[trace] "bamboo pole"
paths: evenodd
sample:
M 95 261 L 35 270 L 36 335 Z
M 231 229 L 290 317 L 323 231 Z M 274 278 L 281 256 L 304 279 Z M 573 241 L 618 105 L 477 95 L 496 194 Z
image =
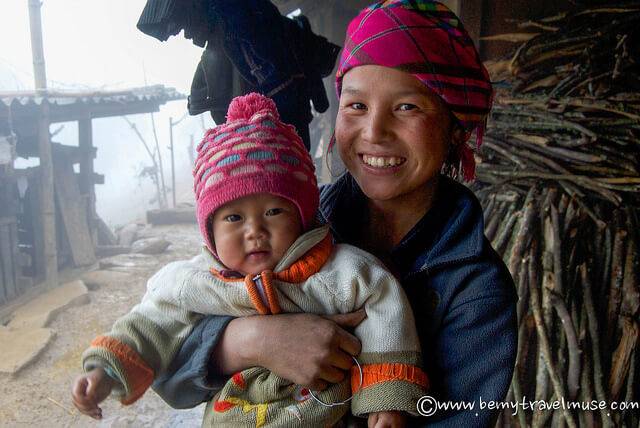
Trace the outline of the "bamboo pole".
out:
M 40 176 L 42 219 L 44 242 L 44 276 L 47 289 L 52 289 L 58 286 L 58 261 L 56 231 L 54 183 L 53 172 L 53 159 L 51 147 L 49 128 L 49 107 L 47 99 L 43 99 L 40 105 L 38 121 L 38 150 L 40 161 Z M 39 0 L 28 0 L 30 23 L 30 29 L 36 94 L 46 95 L 46 76 L 41 24 L 41 17 L 40 10 L 41 4 Z

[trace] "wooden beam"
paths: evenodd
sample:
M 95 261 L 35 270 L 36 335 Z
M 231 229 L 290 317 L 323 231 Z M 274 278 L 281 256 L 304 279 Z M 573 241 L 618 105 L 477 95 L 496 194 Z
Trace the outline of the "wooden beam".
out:
M 23 157 L 39 157 L 38 140 L 36 137 L 28 137 L 26 138 L 20 138 L 19 142 L 16 147 L 16 155 Z M 59 143 L 51 143 L 53 152 L 58 153 L 58 152 L 62 153 L 74 164 L 79 164 L 82 159 L 82 153 L 79 147 L 66 145 Z M 98 148 L 92 147 L 89 155 L 92 159 L 96 159 L 97 149 Z
M 84 116 L 87 112 L 93 119 L 98 118 L 119 116 L 157 112 L 160 110 L 159 106 L 165 102 L 157 101 L 142 101 L 124 104 L 118 103 L 103 103 L 91 104 L 77 103 L 66 106 L 56 106 L 51 118 L 52 123 L 71 121 Z
M 42 211 L 42 206 L 40 167 L 33 167 L 24 171 L 29 183 L 25 203 L 25 211 L 29 213 L 28 222 L 25 226 L 26 230 L 29 232 L 32 239 L 31 245 L 32 265 L 32 270 L 31 274 L 34 278 L 43 279 L 45 270 L 44 245 L 44 237 Z
M 9 225 L 9 231 L 11 246 L 12 256 L 14 264 L 14 278 L 16 290 L 17 294 L 22 294 L 24 290 L 23 291 L 23 286 L 18 279 L 22 276 L 21 268 L 22 264 L 21 262 L 23 259 L 20 254 L 19 245 L 18 226 L 17 217 L 14 217 L 14 221 Z
M 93 145 L 92 134 L 92 117 L 88 115 L 78 121 L 78 137 L 80 152 L 80 170 L 79 189 L 81 194 L 86 198 L 87 204 L 87 210 L 86 214 L 89 231 L 95 246 L 98 242 L 97 237 L 97 231 L 93 219 L 97 216 L 96 209 L 96 202 L 93 159 L 95 158 L 96 149 Z
M 106 101 L 95 103 L 86 103 L 79 101 L 68 104 L 56 104 L 55 99 L 47 101 L 41 104 L 48 104 L 50 109 L 49 120 L 51 124 L 56 123 L 74 121 L 89 116 L 94 119 L 108 117 L 113 117 L 154 112 L 160 111 L 160 106 L 171 100 L 160 99 L 131 101 L 123 102 L 110 102 Z M 25 106 L 18 103 L 13 103 L 12 108 L 12 115 L 15 132 L 19 135 L 21 130 L 26 136 L 29 132 L 29 127 L 33 127 L 33 122 L 39 113 L 41 106 L 31 102 Z M 0 102 L 0 120 L 4 120 L 5 114 L 3 111 L 3 106 Z
M 49 130 L 49 105 L 44 102 L 41 106 L 40 115 L 38 119 L 39 139 L 40 175 L 41 203 L 42 208 L 43 230 L 44 242 L 45 280 L 48 289 L 52 289 L 58 286 L 58 260 L 56 235 L 55 212 L 53 171 L 53 161 Z
M 14 252 L 12 246 L 17 244 L 12 241 L 12 234 L 10 230 L 12 223 L 15 225 L 15 218 L 0 218 L 0 281 L 4 286 L 0 288 L 0 294 L 2 294 L 5 301 L 11 300 L 18 295 L 18 291 L 16 288 L 16 274 L 15 270 L 16 266 L 14 259 Z

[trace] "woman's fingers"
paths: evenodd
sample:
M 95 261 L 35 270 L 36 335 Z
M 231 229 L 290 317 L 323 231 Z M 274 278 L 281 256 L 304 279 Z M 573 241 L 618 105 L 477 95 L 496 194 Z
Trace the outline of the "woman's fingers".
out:
M 355 356 L 359 354 L 361 350 L 361 344 L 357 337 L 353 335 L 339 327 L 337 327 L 336 334 L 336 343 L 338 346 L 338 348 L 353 356 Z
M 344 371 L 350 369 L 354 365 L 354 361 L 353 357 L 350 353 L 346 352 L 342 349 L 336 349 L 330 359 L 330 365 L 336 368 Z
M 366 317 L 366 313 L 364 309 L 360 309 L 360 310 L 353 312 L 342 314 L 327 315 L 323 317 L 334 322 L 338 325 L 344 328 L 354 328 L 362 322 Z
M 265 317 L 254 317 L 240 318 L 231 322 L 224 333 L 223 340 L 224 346 L 214 356 L 214 361 L 220 362 L 219 357 L 233 360 L 231 356 L 250 351 L 245 360 L 251 362 L 251 366 L 262 366 L 295 383 L 315 389 L 326 387 L 326 382 L 336 382 L 342 380 L 345 375 L 341 370 L 347 370 L 354 364 L 351 355 L 357 355 L 361 347 L 357 338 L 346 331 L 332 320 L 311 314 L 284 314 Z M 364 316 L 363 312 L 339 316 L 338 322 L 356 326 Z M 232 350 L 242 344 L 241 350 Z M 236 341 L 227 341 L 228 337 Z

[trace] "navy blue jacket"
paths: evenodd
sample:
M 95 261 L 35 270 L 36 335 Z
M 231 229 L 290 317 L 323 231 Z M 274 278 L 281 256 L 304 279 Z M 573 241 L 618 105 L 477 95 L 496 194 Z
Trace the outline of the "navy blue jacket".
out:
M 468 188 L 446 177 L 442 177 L 436 198 L 432 207 L 391 253 L 392 269 L 398 275 L 412 305 L 420 338 L 425 371 L 430 379 L 430 394 L 437 402 L 426 400 L 422 410 L 428 411 L 435 405 L 440 407 L 430 417 L 410 418 L 407 426 L 470 427 L 492 427 L 495 423 L 499 411 L 489 409 L 489 403 L 501 402 L 505 398 L 512 376 L 517 346 L 516 304 L 517 298 L 513 281 L 504 263 L 485 237 L 482 211 L 478 200 Z M 189 407 L 209 399 L 215 392 L 215 381 L 206 378 L 208 357 L 230 317 L 208 317 L 198 325 L 169 370 L 154 383 L 154 389 L 170 404 L 180 407 Z M 331 222 L 335 242 L 355 243 L 363 214 L 366 198 L 348 172 L 335 183 L 322 187 L 319 215 L 324 222 Z

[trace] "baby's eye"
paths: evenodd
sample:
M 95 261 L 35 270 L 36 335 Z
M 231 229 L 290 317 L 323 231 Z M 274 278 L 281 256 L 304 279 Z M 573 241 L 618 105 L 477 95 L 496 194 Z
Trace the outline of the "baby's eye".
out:
M 283 210 L 280 208 L 275 208 L 267 211 L 265 215 L 268 216 L 274 216 L 279 214 L 282 213 Z
M 399 106 L 399 110 L 404 111 L 408 111 L 412 110 L 417 109 L 417 107 L 416 105 L 405 103 L 407 104 L 402 104 Z
M 232 214 L 225 217 L 225 221 L 234 222 L 241 220 L 241 216 L 236 214 Z

